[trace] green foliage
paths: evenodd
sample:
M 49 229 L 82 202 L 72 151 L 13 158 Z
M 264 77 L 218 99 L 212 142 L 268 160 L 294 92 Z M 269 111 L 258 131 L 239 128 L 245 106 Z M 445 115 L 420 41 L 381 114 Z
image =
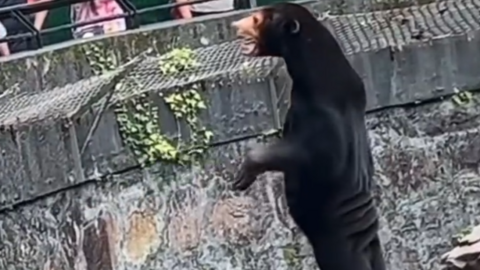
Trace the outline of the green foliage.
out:
M 190 156 L 200 158 L 201 156 L 213 137 L 213 133 L 201 125 L 197 116 L 202 110 L 206 109 L 205 103 L 197 90 L 197 85 L 192 85 L 191 89 L 177 92 L 169 95 L 164 99 L 173 113 L 177 121 L 184 120 L 190 128 L 191 134 L 191 143 L 182 150 L 187 152 L 187 156 L 180 157 L 180 161 L 189 161 Z M 195 158 L 191 161 L 197 160 Z
M 167 160 L 176 160 L 178 157 L 178 152 L 176 148 L 170 140 L 161 134 L 157 113 L 158 108 L 148 101 L 148 94 L 143 94 L 138 97 L 127 100 L 116 106 L 115 111 L 120 131 L 126 144 L 130 147 L 140 163 L 144 165 L 154 162 L 159 158 Z
M 185 70 L 193 68 L 199 65 L 195 58 L 194 51 L 190 49 L 186 48 L 175 48 L 165 54 L 161 58 L 160 67 L 160 71 L 164 74 L 170 75 L 172 76 L 177 75 L 181 72 L 185 71 Z
M 453 236 L 453 243 L 455 246 L 465 237 L 469 234 L 472 233 L 473 227 L 469 226 L 469 227 L 463 229 L 459 232 Z
M 140 164 L 144 166 L 159 160 L 175 162 L 179 164 L 185 164 L 197 162 L 204 156 L 205 150 L 213 137 L 213 133 L 201 124 L 197 116 L 207 107 L 199 92 L 199 84 L 194 84 L 186 88 L 176 88 L 163 98 L 176 119 L 178 128 L 183 120 L 190 129 L 190 138 L 185 141 L 180 140 L 180 127 L 177 131 L 178 135 L 176 139 L 169 138 L 162 134 L 158 114 L 158 107 L 151 100 L 151 94 L 144 94 L 115 104 L 115 111 L 121 134 L 125 143 L 133 152 Z M 159 71 L 168 76 L 180 76 L 182 72 L 198 66 L 195 56 L 194 51 L 187 48 L 176 48 L 162 56 L 159 65 Z M 112 51 L 105 50 L 93 44 L 87 44 L 86 55 L 94 74 L 100 74 L 114 69 L 118 66 L 118 62 Z M 130 85 L 127 87 L 141 87 L 141 85 Z M 158 93 L 159 97 L 163 97 L 163 93 Z
M 84 46 L 84 50 L 82 51 L 85 55 L 92 71 L 96 75 L 100 75 L 108 71 L 112 71 L 119 65 L 116 57 L 113 50 L 109 50 L 97 44 L 92 43 L 88 43 Z
M 468 91 L 460 91 L 456 88 L 455 87 L 454 92 L 455 93 L 452 97 L 452 101 L 458 106 L 465 106 L 469 105 L 473 102 L 475 101 L 472 93 Z
M 301 265 L 301 261 L 303 256 L 300 255 L 300 249 L 299 247 L 292 244 L 293 245 L 288 245 L 284 247 L 283 248 L 283 255 L 285 260 L 287 264 L 290 268 L 297 268 Z

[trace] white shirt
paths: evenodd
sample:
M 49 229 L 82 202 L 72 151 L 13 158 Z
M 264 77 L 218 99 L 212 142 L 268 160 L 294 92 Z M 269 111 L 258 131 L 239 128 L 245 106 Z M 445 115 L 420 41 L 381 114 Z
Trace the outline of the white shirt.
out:
M 191 6 L 191 10 L 195 12 L 206 12 L 204 13 L 213 12 L 219 12 L 230 11 L 234 9 L 234 0 L 212 0 L 214 1 L 209 1 L 201 3 L 194 4 Z
M 7 35 L 7 31 L 3 24 L 0 22 L 0 38 L 5 38 Z

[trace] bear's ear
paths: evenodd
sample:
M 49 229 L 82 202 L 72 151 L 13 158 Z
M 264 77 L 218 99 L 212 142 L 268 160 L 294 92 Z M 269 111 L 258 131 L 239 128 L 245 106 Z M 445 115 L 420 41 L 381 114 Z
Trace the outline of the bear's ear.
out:
M 292 35 L 296 34 L 300 32 L 300 23 L 297 21 L 299 20 L 291 19 L 293 20 L 289 20 L 284 23 L 284 27 L 283 27 L 285 32 Z

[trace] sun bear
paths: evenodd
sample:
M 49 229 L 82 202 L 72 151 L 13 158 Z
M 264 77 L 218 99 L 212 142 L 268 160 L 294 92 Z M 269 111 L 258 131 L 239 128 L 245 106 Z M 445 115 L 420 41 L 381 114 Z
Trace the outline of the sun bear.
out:
M 379 224 L 377 211 L 372 194 L 373 162 L 365 121 L 366 96 L 363 82 L 343 53 L 341 48 L 331 33 L 304 7 L 289 2 L 266 7 L 232 24 L 241 40 L 241 50 L 243 54 L 253 57 L 269 56 L 282 57 L 293 82 L 291 91 L 290 104 L 283 127 L 282 138 L 270 145 L 256 147 L 248 151 L 233 184 L 233 190 L 244 190 L 251 186 L 258 175 L 268 171 L 283 172 L 286 199 L 290 214 L 313 248 L 316 261 L 321 270 L 385 270 L 385 264 L 378 234 Z

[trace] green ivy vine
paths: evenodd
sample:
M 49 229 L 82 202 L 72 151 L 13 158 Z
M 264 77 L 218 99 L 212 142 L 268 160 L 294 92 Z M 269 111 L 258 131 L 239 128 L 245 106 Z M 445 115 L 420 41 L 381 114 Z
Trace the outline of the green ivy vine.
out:
M 460 106 L 467 106 L 471 104 L 471 103 L 475 101 L 475 99 L 473 95 L 470 91 L 460 91 L 459 89 L 455 88 L 454 89 L 454 94 L 452 95 L 452 99 L 455 105 Z
M 145 93 L 115 104 L 115 112 L 122 138 L 126 144 L 133 152 L 139 163 L 143 166 L 150 164 L 158 160 L 173 162 L 184 165 L 200 161 L 214 134 L 200 123 L 198 116 L 206 108 L 206 104 L 199 92 L 201 86 L 197 83 L 184 87 L 178 87 L 170 91 L 165 96 L 163 92 L 155 93 L 164 100 L 166 105 L 172 112 L 179 128 L 182 121 L 189 127 L 190 136 L 188 140 L 183 141 L 180 135 L 181 131 L 178 127 L 176 138 L 169 138 L 162 133 L 158 115 L 158 107 L 151 100 L 151 94 Z M 183 71 L 198 66 L 193 50 L 186 48 L 176 48 L 160 57 L 159 71 L 168 76 L 181 76 Z M 116 68 L 119 64 L 112 50 L 105 50 L 94 44 L 87 44 L 86 55 L 93 72 L 98 75 Z M 128 85 L 128 87 L 142 87 L 138 85 Z

